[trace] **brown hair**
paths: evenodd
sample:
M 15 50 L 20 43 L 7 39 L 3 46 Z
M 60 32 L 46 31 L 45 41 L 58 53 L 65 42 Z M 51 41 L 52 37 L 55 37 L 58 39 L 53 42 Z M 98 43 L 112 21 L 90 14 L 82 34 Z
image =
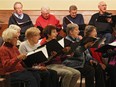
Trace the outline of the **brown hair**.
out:
M 88 37 L 93 30 L 97 28 L 96 27 L 91 25 L 89 25 L 85 27 L 84 34 L 85 37 Z
M 69 7 L 69 11 L 73 10 L 77 10 L 77 6 L 76 5 L 72 5 Z
M 56 27 L 52 25 L 47 25 L 43 30 L 43 32 L 46 38 L 48 38 L 48 35 L 51 35 L 52 30 L 56 30 Z
M 39 29 L 35 27 L 32 27 L 28 29 L 27 30 L 25 34 L 26 38 L 28 38 L 28 39 L 32 37 L 33 36 L 40 34 L 40 30 Z

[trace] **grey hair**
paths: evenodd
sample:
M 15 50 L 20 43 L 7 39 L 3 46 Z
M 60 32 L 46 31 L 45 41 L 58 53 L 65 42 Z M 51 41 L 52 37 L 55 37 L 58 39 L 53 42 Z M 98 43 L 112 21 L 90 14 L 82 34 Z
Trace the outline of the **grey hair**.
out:
M 41 8 L 41 12 L 45 12 L 46 11 L 50 12 L 50 8 L 46 6 L 44 6 Z
M 77 24 L 73 23 L 74 24 L 71 23 L 67 25 L 67 27 L 66 32 L 68 36 L 70 33 L 70 31 L 74 30 L 77 26 L 78 29 L 79 27 Z
M 8 29 L 18 30 L 17 31 L 19 30 L 20 32 L 21 28 L 17 25 L 13 24 L 11 24 Z
M 18 4 L 21 4 L 23 8 L 23 4 L 20 2 L 15 2 L 14 4 L 14 8 L 15 10 L 15 6 Z
M 69 11 L 73 10 L 77 10 L 77 6 L 76 5 L 72 5 L 69 7 Z
M 8 28 L 4 30 L 2 34 L 2 37 L 5 42 L 9 42 L 9 40 L 13 39 L 14 35 L 18 34 L 17 33 L 17 31 L 9 28 Z

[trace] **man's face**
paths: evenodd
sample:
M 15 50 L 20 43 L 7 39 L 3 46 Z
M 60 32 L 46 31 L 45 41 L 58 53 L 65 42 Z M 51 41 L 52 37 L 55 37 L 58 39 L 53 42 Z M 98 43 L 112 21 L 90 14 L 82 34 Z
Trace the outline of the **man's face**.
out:
M 19 15 L 21 15 L 23 13 L 22 8 L 23 6 L 20 4 L 16 4 L 14 7 L 14 11 Z
M 105 11 L 106 13 L 107 6 L 105 2 L 101 2 L 98 7 L 100 11 L 104 13 Z
M 49 11 L 42 11 L 41 14 L 44 19 L 48 19 L 50 14 Z
M 78 10 L 70 10 L 69 12 L 71 17 L 74 18 L 76 17 L 77 11 Z

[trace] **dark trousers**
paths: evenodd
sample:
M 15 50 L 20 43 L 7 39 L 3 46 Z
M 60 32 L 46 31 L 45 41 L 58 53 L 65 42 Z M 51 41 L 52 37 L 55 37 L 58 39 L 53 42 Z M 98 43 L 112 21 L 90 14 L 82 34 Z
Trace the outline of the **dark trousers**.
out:
M 59 78 L 56 71 L 54 70 L 48 69 L 49 73 L 50 71 L 50 75 L 51 83 L 50 81 L 51 85 L 50 87 L 59 87 Z
M 84 64 L 86 65 L 82 68 L 78 68 L 78 69 L 85 78 L 85 83 L 86 87 L 105 87 L 105 83 L 102 69 L 100 65 L 99 64 L 95 66 L 93 66 L 89 64 Z M 94 77 L 96 82 L 94 86 Z
M 39 73 L 33 72 L 35 73 L 25 70 L 21 72 L 19 72 L 11 73 L 10 76 L 11 83 L 13 81 L 19 80 L 24 81 L 28 82 L 26 83 L 27 87 L 40 87 L 40 80 Z M 36 78 L 35 79 L 35 77 L 36 77 Z M 37 78 L 39 79 L 36 79 Z
M 116 87 L 116 66 L 114 66 L 108 65 L 107 67 L 108 75 L 110 76 L 109 81 L 110 79 L 110 87 Z

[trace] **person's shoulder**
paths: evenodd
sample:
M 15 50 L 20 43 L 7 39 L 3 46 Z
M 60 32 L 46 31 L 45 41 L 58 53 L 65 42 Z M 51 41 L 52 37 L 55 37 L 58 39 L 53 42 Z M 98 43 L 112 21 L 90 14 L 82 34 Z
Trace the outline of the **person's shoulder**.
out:
M 50 14 L 51 19 L 52 18 L 56 18 L 57 17 L 53 14 Z
M 98 16 L 99 15 L 98 11 L 97 13 L 95 13 L 91 16 Z
M 81 14 L 76 14 L 79 16 L 84 16 Z
M 27 45 L 27 41 L 23 41 L 22 43 L 21 41 L 20 47 L 25 46 Z

